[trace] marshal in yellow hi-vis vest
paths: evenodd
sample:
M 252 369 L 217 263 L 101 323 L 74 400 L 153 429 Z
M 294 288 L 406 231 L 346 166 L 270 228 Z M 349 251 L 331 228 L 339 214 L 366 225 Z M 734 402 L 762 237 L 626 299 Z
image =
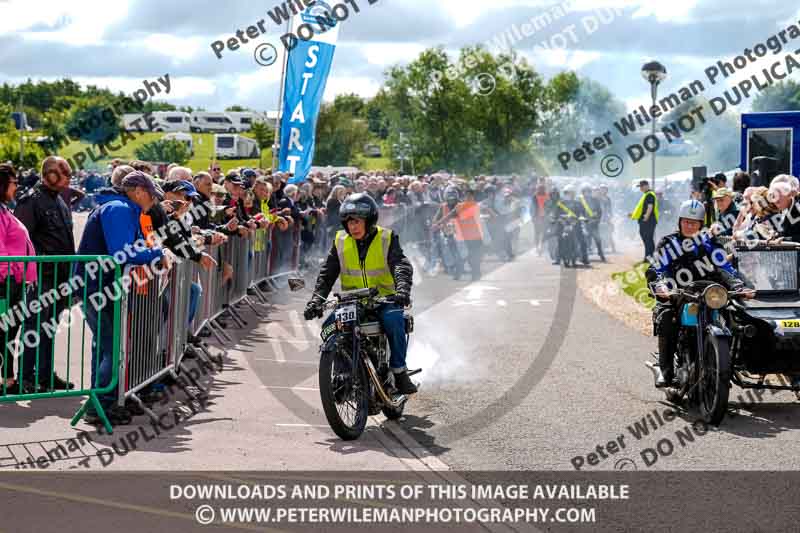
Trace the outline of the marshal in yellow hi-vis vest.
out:
M 395 286 L 388 262 L 388 255 L 392 234 L 391 230 L 376 226 L 377 233 L 370 244 L 364 263 L 360 261 L 356 240 L 345 231 L 341 230 L 336 233 L 335 243 L 340 265 L 340 282 L 343 291 L 348 291 L 371 287 L 378 289 L 380 296 L 387 296 L 395 294 Z
M 650 190 L 643 194 L 639 201 L 630 218 L 637 221 L 640 219 L 643 214 L 643 208 L 645 200 L 648 195 L 653 195 L 654 200 L 653 209 L 653 214 L 657 223 L 659 219 L 659 213 L 658 202 L 656 194 L 651 190 Z

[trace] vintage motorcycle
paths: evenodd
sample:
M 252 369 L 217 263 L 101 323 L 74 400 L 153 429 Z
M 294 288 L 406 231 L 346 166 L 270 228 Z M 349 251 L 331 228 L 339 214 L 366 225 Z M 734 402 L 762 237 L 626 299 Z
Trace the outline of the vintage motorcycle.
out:
M 377 318 L 376 312 L 379 306 L 392 301 L 391 297 L 379 297 L 376 288 L 365 288 L 341 293 L 334 293 L 334 298 L 324 302 L 323 309 L 333 309 L 335 320 L 321 331 L 322 344 L 320 348 L 319 382 L 322 405 L 329 424 L 335 433 L 344 440 L 356 440 L 364 431 L 368 417 L 382 412 L 390 420 L 400 419 L 409 396 L 396 392 L 393 375 L 389 366 L 389 350 L 387 338 Z M 406 336 L 413 332 L 413 317 L 407 310 L 404 314 Z M 304 280 L 291 278 L 289 282 L 290 290 L 297 291 L 305 287 Z M 408 371 L 409 376 L 419 373 L 419 369 Z
M 690 406 L 697 406 L 706 423 L 719 425 L 727 411 L 730 390 L 732 383 L 742 388 L 792 390 L 800 397 L 800 380 L 766 381 L 770 375 L 790 378 L 800 376 L 800 361 L 797 356 L 800 345 L 800 292 L 798 288 L 798 245 L 789 243 L 773 244 L 750 243 L 735 246 L 734 265 L 745 280 L 748 289 L 731 292 L 721 285 L 710 281 L 694 282 L 684 289 L 671 291 L 678 304 L 680 329 L 675 359 L 675 386 L 665 389 L 667 400 L 679 404 L 687 399 Z M 658 364 L 646 363 L 654 372 Z
M 577 218 L 563 214 L 560 214 L 551 218 L 552 235 L 551 254 L 553 261 L 563 262 L 565 267 L 575 267 L 581 254 L 578 238 L 578 232 L 583 232 L 585 223 L 583 217 Z

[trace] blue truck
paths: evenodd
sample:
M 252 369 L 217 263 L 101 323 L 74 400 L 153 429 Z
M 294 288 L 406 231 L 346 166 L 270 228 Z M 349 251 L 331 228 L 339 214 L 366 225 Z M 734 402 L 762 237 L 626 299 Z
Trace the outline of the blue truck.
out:
M 768 185 L 773 177 L 780 174 L 789 174 L 800 177 L 800 111 L 783 112 L 746 113 L 741 115 L 741 157 L 740 168 L 751 174 L 757 170 L 762 177 L 761 184 Z

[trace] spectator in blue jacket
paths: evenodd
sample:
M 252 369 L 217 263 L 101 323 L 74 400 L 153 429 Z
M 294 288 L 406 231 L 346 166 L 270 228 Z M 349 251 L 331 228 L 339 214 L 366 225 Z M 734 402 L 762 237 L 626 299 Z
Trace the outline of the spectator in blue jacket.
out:
M 89 215 L 78 250 L 80 255 L 108 255 L 114 257 L 114 262 L 122 268 L 126 265 L 150 265 L 155 268 L 155 263 L 159 261 L 168 265 L 172 256 L 146 241 L 140 220 L 141 215 L 148 212 L 158 200 L 163 199 L 163 193 L 149 176 L 138 170 L 128 174 L 122 182 L 121 189 L 124 194 L 113 193 L 98 196 L 98 207 Z M 112 374 L 113 346 L 114 294 L 119 294 L 119 287 L 113 289 L 114 277 L 113 270 L 103 272 L 101 285 L 98 274 L 92 272 L 92 267 L 85 267 L 87 294 L 84 299 L 83 310 L 93 335 L 92 350 L 92 382 L 96 388 L 106 387 L 110 382 Z M 112 425 L 124 425 L 130 423 L 132 415 L 123 407 L 114 406 L 117 394 L 113 391 L 97 396 Z M 102 422 L 92 405 L 86 411 L 85 422 L 96 425 Z M 84 278 L 84 264 L 79 264 L 75 273 Z

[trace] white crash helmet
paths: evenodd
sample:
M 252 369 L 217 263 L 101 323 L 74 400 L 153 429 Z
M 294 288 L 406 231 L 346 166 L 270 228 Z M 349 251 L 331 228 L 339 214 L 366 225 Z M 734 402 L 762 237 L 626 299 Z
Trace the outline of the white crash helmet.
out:
M 681 204 L 678 215 L 678 220 L 685 218 L 700 221 L 705 221 L 705 209 L 702 203 L 694 199 L 690 199 Z
M 592 187 L 591 183 L 587 181 L 588 182 L 583 182 L 580 187 L 581 192 L 588 190 L 592 190 L 593 187 Z
M 563 194 L 573 194 L 575 193 L 575 189 L 574 185 L 570 184 L 567 184 L 562 190 Z

